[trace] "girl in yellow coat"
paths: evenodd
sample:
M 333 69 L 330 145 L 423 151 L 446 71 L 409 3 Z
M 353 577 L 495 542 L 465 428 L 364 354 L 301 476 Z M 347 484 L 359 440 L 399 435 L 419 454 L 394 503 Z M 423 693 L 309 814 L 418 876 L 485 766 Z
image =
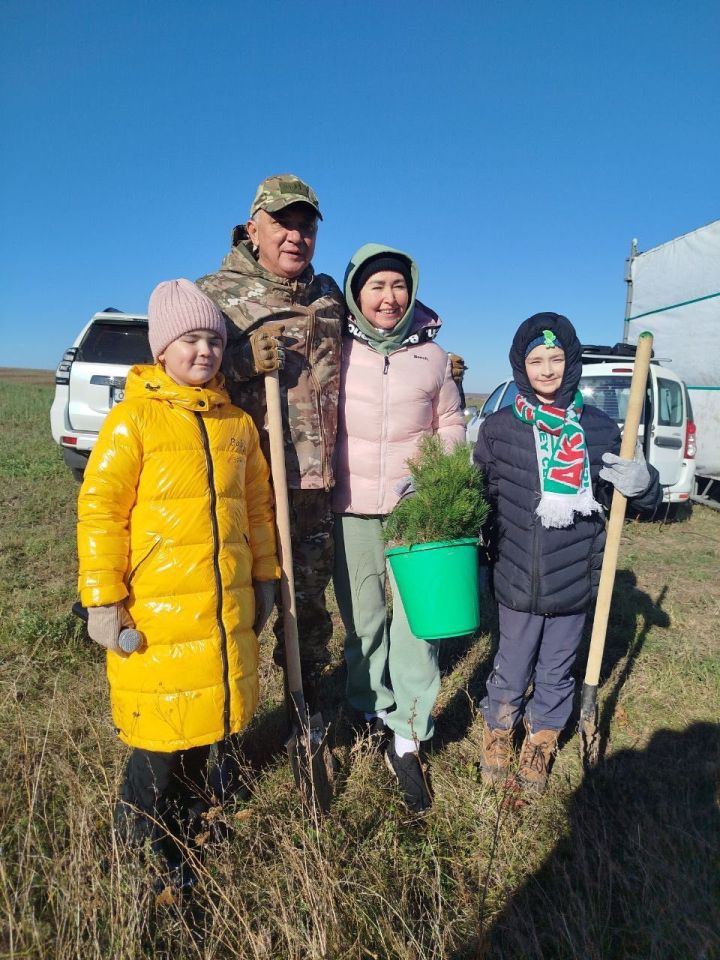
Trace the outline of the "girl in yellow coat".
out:
M 148 311 L 150 344 L 157 364 L 130 369 L 124 401 L 110 411 L 88 463 L 78 502 L 79 589 L 82 603 L 88 607 L 88 633 L 106 649 L 113 720 L 122 741 L 135 748 L 129 759 L 115 815 L 116 828 L 129 840 L 140 843 L 147 837 L 173 868 L 181 869 L 180 843 L 196 830 L 204 808 L 205 773 L 210 747 L 239 732 L 251 719 L 258 701 L 258 635 L 273 605 L 275 579 L 279 577 L 269 476 L 252 419 L 230 403 L 219 370 L 227 335 L 223 314 L 192 282 L 183 279 L 163 282 L 152 293 Z M 144 640 L 138 651 L 125 656 L 117 643 L 121 629 L 133 624 Z

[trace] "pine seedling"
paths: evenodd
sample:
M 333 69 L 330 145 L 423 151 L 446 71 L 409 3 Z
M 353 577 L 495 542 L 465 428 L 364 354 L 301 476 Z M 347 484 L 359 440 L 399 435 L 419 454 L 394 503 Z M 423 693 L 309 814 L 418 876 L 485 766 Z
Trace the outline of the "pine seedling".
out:
M 447 452 L 439 436 L 426 436 L 420 441 L 418 454 L 406 463 L 415 487 L 415 493 L 401 500 L 390 515 L 385 526 L 385 538 L 388 543 L 408 545 L 440 541 L 446 541 L 478 536 L 488 512 L 488 505 L 485 499 L 482 474 L 472 465 L 468 443 L 459 443 L 451 452 Z

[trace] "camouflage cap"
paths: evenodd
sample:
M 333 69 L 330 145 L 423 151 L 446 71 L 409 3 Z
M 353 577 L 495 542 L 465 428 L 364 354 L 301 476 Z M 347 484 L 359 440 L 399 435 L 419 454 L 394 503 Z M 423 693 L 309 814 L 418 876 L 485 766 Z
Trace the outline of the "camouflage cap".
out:
M 322 219 L 317 196 L 311 187 L 295 176 L 290 174 L 269 176 L 259 185 L 250 210 L 251 219 L 259 209 L 263 209 L 270 213 L 277 212 L 294 203 L 302 202 L 310 205 L 315 211 L 319 219 Z

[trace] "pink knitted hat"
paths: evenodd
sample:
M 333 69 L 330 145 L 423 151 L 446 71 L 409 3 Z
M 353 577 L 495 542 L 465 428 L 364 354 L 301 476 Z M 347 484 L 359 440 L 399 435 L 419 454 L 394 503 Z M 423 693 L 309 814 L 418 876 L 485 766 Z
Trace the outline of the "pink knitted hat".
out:
M 148 309 L 149 331 L 149 342 L 155 361 L 171 342 L 191 331 L 202 329 L 217 333 L 222 339 L 224 348 L 227 341 L 227 333 L 225 320 L 221 310 L 192 282 L 183 278 L 161 282 L 154 290 L 150 297 Z

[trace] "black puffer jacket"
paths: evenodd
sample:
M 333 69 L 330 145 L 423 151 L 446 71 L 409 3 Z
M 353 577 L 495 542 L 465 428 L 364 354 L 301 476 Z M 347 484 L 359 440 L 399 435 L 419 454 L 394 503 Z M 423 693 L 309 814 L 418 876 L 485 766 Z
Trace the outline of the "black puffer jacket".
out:
M 587 609 L 597 590 L 605 541 L 605 518 L 596 512 L 588 517 L 577 514 L 572 527 L 545 529 L 535 512 L 540 498 L 540 481 L 532 426 L 520 421 L 509 407 L 487 417 L 481 427 L 474 453 L 475 463 L 485 474 L 492 509 L 486 532 L 493 569 L 493 585 L 497 601 L 512 609 L 544 615 L 577 613 Z M 563 345 L 566 357 L 565 374 L 554 405 L 567 408 L 575 395 L 582 368 L 581 347 L 570 321 L 556 314 L 544 313 L 533 316 L 519 327 L 509 355 L 518 391 L 534 404 L 539 403 L 529 384 L 524 365 L 525 347 L 546 329 L 552 330 Z M 617 424 L 598 408 L 585 405 L 580 422 L 586 437 L 593 491 L 598 502 L 609 507 L 613 487 L 598 477 L 604 452 L 619 453 L 620 435 Z M 630 502 L 634 510 L 651 513 L 659 504 L 662 496 L 656 471 L 650 466 L 651 481 L 647 491 Z

